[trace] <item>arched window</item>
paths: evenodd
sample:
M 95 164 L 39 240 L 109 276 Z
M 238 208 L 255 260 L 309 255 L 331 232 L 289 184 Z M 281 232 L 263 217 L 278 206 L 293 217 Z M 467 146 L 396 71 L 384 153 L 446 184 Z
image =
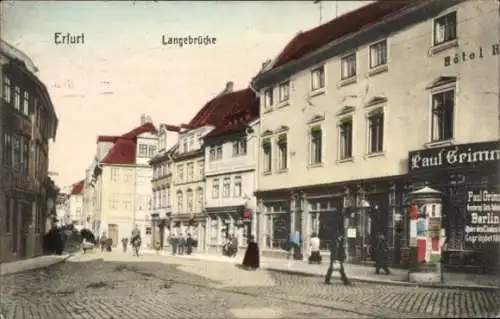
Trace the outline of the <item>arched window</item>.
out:
M 188 213 L 192 213 L 194 210 L 194 204 L 193 191 L 190 189 L 189 188 L 186 192 L 187 202 L 187 211 Z
M 196 191 L 196 199 L 197 211 L 201 213 L 202 211 L 203 213 L 204 205 L 204 192 L 203 188 L 199 187 Z
M 177 213 L 182 213 L 183 207 L 183 195 L 182 191 L 178 190 L 176 194 L 177 196 Z

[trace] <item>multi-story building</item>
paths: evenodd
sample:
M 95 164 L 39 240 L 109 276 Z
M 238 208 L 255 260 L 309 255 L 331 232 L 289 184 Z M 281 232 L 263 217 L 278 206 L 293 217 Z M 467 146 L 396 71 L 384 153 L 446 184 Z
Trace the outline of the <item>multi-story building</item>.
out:
M 187 125 L 181 125 L 178 141 L 178 145 L 172 155 L 172 197 L 172 208 L 171 229 L 174 233 L 186 235 L 188 233 L 195 237 L 198 243 L 198 250 L 202 251 L 206 250 L 205 236 L 206 230 L 205 197 L 205 154 L 203 144 L 203 138 L 218 125 L 222 124 L 224 119 L 238 103 L 242 102 L 252 90 L 248 89 L 233 92 L 233 82 L 228 82 L 223 91 L 205 105 L 193 118 Z
M 148 162 L 156 153 L 157 142 L 156 129 L 149 117 L 142 115 L 140 126 L 127 133 L 120 136 L 98 136 L 97 151 L 97 158 L 100 158 L 103 153 L 108 152 L 99 161 L 95 161 L 96 167 L 88 169 L 91 174 L 89 187 L 84 188 L 84 192 L 88 190 L 92 193 L 93 197 L 90 201 L 84 194 L 85 205 L 92 204 L 90 209 L 93 210 L 92 224 L 94 233 L 101 235 L 103 233 L 112 239 L 114 245 L 118 245 L 122 238 L 131 236 L 132 231 L 136 225 L 141 230 L 142 234 L 146 234 L 146 228 L 150 227 L 149 216 L 151 212 L 151 190 L 150 181 L 152 177 L 152 170 Z M 143 240 L 145 246 L 147 241 Z
M 60 227 L 65 225 L 69 223 L 71 221 L 69 220 L 70 212 L 69 197 L 68 193 L 63 191 L 59 191 L 59 192 L 56 199 L 55 206 L 55 213 L 56 224 Z
M 88 228 L 87 222 L 88 224 L 87 218 L 83 214 L 83 188 L 85 180 L 82 180 L 72 185 L 71 190 L 69 193 L 69 219 L 71 223 L 79 228 L 85 227 Z
M 171 156 L 176 149 L 177 143 L 177 135 L 180 130 L 180 127 L 164 124 L 160 124 L 158 131 L 158 141 L 157 154 L 151 159 L 149 163 L 152 167 L 153 171 L 153 176 L 151 181 L 152 193 L 152 209 L 151 220 L 153 225 L 152 229 L 147 229 L 152 236 L 151 244 L 154 248 L 154 241 L 158 239 L 163 243 L 169 234 L 166 230 L 170 228 L 170 220 L 172 213 L 171 203 L 172 185 L 172 169 Z
M 55 138 L 58 120 L 47 89 L 37 76 L 37 70 L 32 61 L 23 53 L 2 40 L 0 44 L 0 60 L 2 72 L 2 99 L 0 107 L 0 135 L 2 139 L 0 157 L 1 168 L 0 185 L 0 262 L 22 259 L 39 255 L 43 252 L 42 237 L 46 229 L 46 220 L 52 209 L 52 205 L 56 199 L 58 189 L 48 175 L 48 164 L 49 140 Z
M 404 262 L 408 249 L 407 196 L 410 191 L 426 183 L 442 192 L 448 202 L 446 227 L 451 249 L 459 251 L 464 256 L 479 247 L 466 243 L 465 226 L 473 222 L 466 211 L 467 189 L 486 189 L 493 194 L 498 192 L 497 168 L 499 123 L 499 3 L 495 1 L 427 1 L 374 2 L 315 28 L 298 34 L 268 66 L 252 80 L 252 85 L 261 95 L 261 138 L 258 187 L 259 210 L 265 215 L 260 222 L 260 242 L 264 251 L 278 249 L 291 231 L 298 230 L 302 233 L 303 247 L 307 247 L 311 232 L 318 232 L 323 250 L 336 233 L 342 232 L 347 238 L 350 260 L 370 260 L 374 238 L 380 231 L 387 236 L 394 263 Z M 416 176 L 415 172 L 420 170 L 432 173 Z
M 219 250 L 226 236 L 235 235 L 240 246 L 246 246 L 248 235 L 255 231 L 256 225 L 256 219 L 244 215 L 254 216 L 253 211 L 256 206 L 256 201 L 253 193 L 256 189 L 255 171 L 259 137 L 258 132 L 259 125 L 258 118 L 260 105 L 258 98 L 252 91 L 248 90 L 246 95 L 238 103 L 234 104 L 234 108 L 221 124 L 204 137 L 205 161 L 205 191 L 206 204 L 205 211 L 208 216 L 206 239 L 208 250 Z

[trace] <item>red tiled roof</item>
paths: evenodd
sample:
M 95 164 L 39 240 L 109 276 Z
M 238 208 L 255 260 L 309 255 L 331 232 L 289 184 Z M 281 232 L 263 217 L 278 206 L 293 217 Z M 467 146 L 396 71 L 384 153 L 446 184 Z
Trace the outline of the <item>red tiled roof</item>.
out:
M 97 142 L 114 142 L 120 137 L 118 136 L 111 136 L 105 135 L 101 135 L 97 137 Z
M 278 67 L 291 61 L 299 59 L 335 40 L 356 32 L 365 27 L 380 21 L 400 11 L 404 8 L 410 6 L 414 6 L 421 2 L 421 0 L 411 0 L 385 1 L 379 0 L 352 11 L 310 30 L 297 34 L 285 47 L 273 63 L 272 68 Z
M 72 185 L 72 189 L 71 190 L 70 195 L 80 195 L 82 193 L 84 185 L 84 180 L 82 180 Z
M 234 104 L 232 110 L 224 119 L 224 121 L 208 134 L 206 137 L 216 137 L 228 134 L 240 132 L 244 131 L 247 127 L 249 123 L 259 117 L 259 100 L 253 91 L 250 91 L 251 95 L 246 96 L 245 98 L 235 105 Z
M 113 146 L 105 157 L 101 161 L 102 164 L 135 164 L 136 160 L 136 140 L 137 136 L 143 133 L 150 132 L 155 132 L 156 130 L 155 126 L 152 123 L 148 122 L 124 134 L 116 139 Z
M 254 92 L 249 88 L 241 90 L 223 94 L 216 97 L 207 103 L 195 116 L 188 124 L 189 128 L 192 129 L 207 125 L 217 126 L 221 124 L 237 104 L 244 105 L 249 104 L 255 97 Z

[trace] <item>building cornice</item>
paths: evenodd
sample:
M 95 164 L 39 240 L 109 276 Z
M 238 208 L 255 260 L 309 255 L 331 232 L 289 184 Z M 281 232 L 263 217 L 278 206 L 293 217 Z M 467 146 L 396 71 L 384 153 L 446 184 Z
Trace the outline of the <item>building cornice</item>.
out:
M 394 33 L 405 29 L 420 22 L 429 20 L 437 15 L 444 10 L 450 7 L 455 6 L 467 0 L 444 1 L 440 0 L 423 0 L 419 5 L 404 9 L 399 13 L 363 28 L 358 31 L 345 36 L 333 41 L 326 45 L 300 58 L 273 69 L 259 73 L 251 81 L 251 86 L 254 90 L 259 91 L 266 87 L 284 80 L 304 70 L 321 63 L 355 48 L 365 45 Z

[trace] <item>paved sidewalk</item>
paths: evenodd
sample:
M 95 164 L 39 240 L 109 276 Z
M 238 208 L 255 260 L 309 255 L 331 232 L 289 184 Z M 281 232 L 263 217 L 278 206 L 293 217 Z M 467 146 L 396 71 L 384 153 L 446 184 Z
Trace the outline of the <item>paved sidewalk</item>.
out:
M 48 267 L 58 263 L 66 261 L 73 254 L 64 254 L 62 255 L 48 255 L 22 260 L 3 263 L 0 264 L 0 276 L 6 275 L 42 268 Z
M 418 284 L 408 282 L 408 271 L 403 269 L 391 269 L 392 273 L 389 275 L 382 274 L 376 275 L 373 267 L 359 265 L 345 264 L 346 273 L 352 281 L 371 282 L 386 284 L 422 287 L 456 288 L 473 289 L 500 289 L 500 276 L 481 274 L 449 273 L 444 274 L 444 284 Z M 293 261 L 290 266 L 288 261 L 283 259 L 267 258 L 265 257 L 261 259 L 261 268 L 271 271 L 286 273 L 291 273 L 306 276 L 324 276 L 328 265 L 324 264 L 319 265 L 315 264 L 311 265 L 302 261 Z M 242 262 L 244 252 L 240 252 L 236 257 L 228 257 L 216 254 L 204 253 L 194 253 L 190 256 L 184 255 L 175 257 L 199 260 L 208 260 L 218 262 L 224 262 L 237 264 Z M 170 252 L 161 252 L 160 255 L 171 256 Z M 156 251 L 146 251 L 143 254 L 156 254 Z M 340 277 L 338 273 L 334 273 L 333 277 Z

